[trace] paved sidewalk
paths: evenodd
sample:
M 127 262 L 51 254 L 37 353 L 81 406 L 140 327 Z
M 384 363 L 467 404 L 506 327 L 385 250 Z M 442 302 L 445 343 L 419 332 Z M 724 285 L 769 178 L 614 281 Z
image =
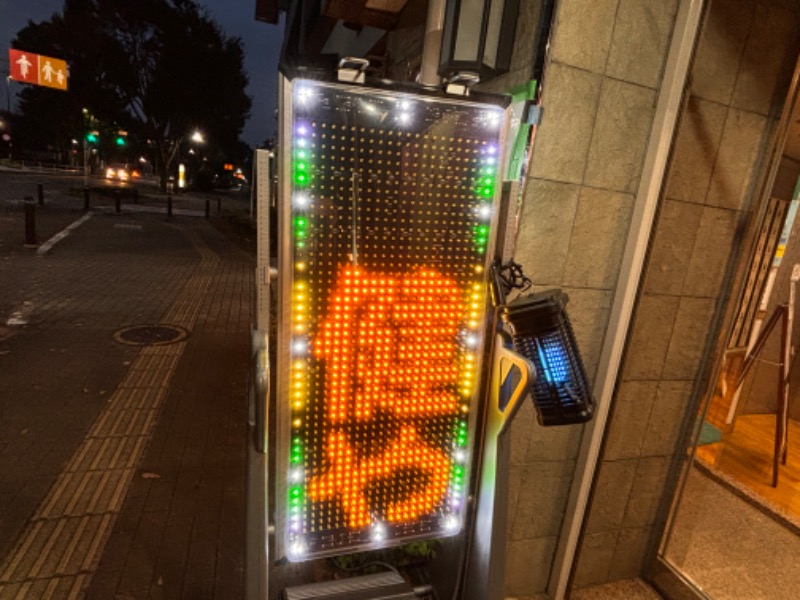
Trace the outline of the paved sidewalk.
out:
M 91 216 L 44 254 L 22 247 L 18 193 L 9 198 L 0 180 L 0 512 L 0 599 L 13 598 L 242 598 L 243 581 L 246 390 L 253 291 L 253 258 L 202 217 L 127 210 L 93 209 Z M 67 193 L 69 182 L 48 184 L 44 207 L 40 212 L 41 240 L 83 216 L 82 205 Z M 184 340 L 164 345 L 135 346 L 122 343 L 114 335 L 127 326 L 161 324 L 189 332 Z

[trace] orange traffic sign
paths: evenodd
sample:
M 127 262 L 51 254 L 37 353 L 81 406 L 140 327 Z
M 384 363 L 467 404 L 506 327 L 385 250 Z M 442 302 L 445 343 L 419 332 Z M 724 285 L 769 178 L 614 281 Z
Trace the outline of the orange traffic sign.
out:
M 63 90 L 67 89 L 68 72 L 67 67 L 67 63 L 63 60 L 39 55 L 39 85 L 50 87 Z
M 66 61 L 60 59 L 11 48 L 9 52 L 10 76 L 12 80 L 63 90 L 67 90 L 68 76 L 68 69 Z

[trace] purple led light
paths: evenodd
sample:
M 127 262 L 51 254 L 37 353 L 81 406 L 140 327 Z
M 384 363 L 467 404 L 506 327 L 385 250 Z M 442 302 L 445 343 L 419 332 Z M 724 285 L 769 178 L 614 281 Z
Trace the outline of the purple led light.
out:
M 308 125 L 304 123 L 298 123 L 295 130 L 296 134 L 300 136 L 304 136 L 308 135 L 309 131 Z

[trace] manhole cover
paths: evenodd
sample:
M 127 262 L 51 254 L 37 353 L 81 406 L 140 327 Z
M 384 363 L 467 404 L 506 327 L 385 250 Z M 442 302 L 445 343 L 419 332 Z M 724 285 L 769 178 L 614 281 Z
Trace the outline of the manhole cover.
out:
M 156 345 L 166 345 L 178 342 L 184 340 L 188 335 L 188 331 L 181 327 L 169 325 L 143 325 L 128 327 L 117 331 L 114 335 L 114 339 L 118 342 L 123 344 L 139 346 Z

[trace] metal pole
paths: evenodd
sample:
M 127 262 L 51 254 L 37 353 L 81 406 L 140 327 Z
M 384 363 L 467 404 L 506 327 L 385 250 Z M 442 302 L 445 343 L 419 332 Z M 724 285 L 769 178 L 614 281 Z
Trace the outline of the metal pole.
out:
M 440 85 L 442 79 L 438 74 L 438 67 L 440 59 L 445 12 L 445 0 L 429 0 L 421 64 L 420 81 L 422 85 L 434 87 Z
M 87 185 L 84 188 L 84 212 L 88 212 L 90 208 L 90 189 Z
M 83 144 L 84 171 L 84 188 L 88 190 L 88 142 L 84 137 Z
M 24 203 L 25 225 L 25 247 L 34 247 L 38 245 L 36 236 L 35 215 L 36 206 L 32 197 L 27 196 Z

